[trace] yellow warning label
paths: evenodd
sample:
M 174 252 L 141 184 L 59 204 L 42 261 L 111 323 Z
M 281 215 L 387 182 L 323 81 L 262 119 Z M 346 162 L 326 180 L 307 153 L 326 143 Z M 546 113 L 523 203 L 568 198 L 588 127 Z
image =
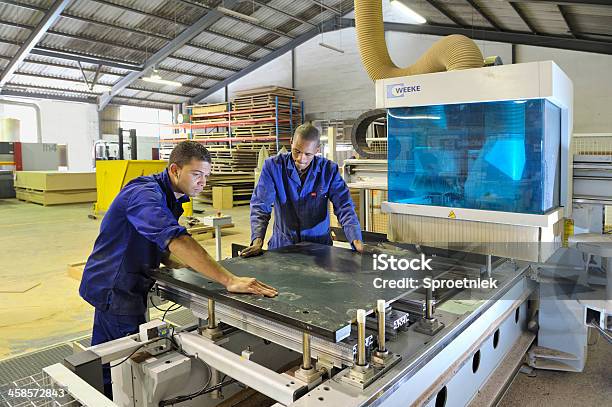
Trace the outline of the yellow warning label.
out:
M 453 213 L 455 212 L 451 210 L 448 216 L 448 218 L 450 218 L 455 219 L 456 217 L 455 213 Z
M 562 243 L 563 247 L 568 247 L 568 238 L 573 235 L 574 235 L 574 223 L 573 219 L 565 219 L 564 224 L 563 239 Z

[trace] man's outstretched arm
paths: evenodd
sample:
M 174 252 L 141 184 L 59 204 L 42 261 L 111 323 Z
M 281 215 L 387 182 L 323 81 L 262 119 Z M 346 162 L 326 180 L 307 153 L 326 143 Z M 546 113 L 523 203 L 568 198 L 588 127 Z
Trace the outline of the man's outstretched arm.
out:
M 263 166 L 258 183 L 253 192 L 250 204 L 251 238 L 251 243 L 249 247 L 243 250 L 240 254 L 243 257 L 247 257 L 256 256 L 261 254 L 265 236 L 269 221 L 271 217 L 272 206 L 276 196 L 276 190 L 273 177 L 269 167 L 271 163 L 268 158 Z
M 277 290 L 270 286 L 253 278 L 236 276 L 215 261 L 197 241 L 188 235 L 181 235 L 171 240 L 168 246 L 169 251 L 182 261 L 182 262 L 203 275 L 218 282 L 226 287 L 228 291 L 236 293 L 247 293 L 264 295 L 269 297 L 273 297 L 277 295 Z
M 158 189 L 150 187 L 140 189 L 134 192 L 128 201 L 126 212 L 127 219 L 139 234 L 157 245 L 161 252 L 170 251 L 183 263 L 200 273 L 222 284 L 231 292 L 261 294 L 274 297 L 277 293 L 275 289 L 260 282 L 254 278 L 240 277 L 235 276 L 211 258 L 207 252 L 189 235 L 184 227 L 179 225 L 169 208 L 162 204 L 164 198 Z

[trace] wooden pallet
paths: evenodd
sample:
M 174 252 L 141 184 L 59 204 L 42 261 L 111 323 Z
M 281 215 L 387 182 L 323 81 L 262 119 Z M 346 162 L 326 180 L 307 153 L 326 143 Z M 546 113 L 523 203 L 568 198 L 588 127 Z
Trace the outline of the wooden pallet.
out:
M 228 103 L 224 102 L 220 103 L 202 104 L 188 106 L 192 111 L 192 116 L 202 115 L 214 113 L 226 112 L 228 108 Z
M 242 110 L 249 110 L 263 108 L 273 107 L 281 109 L 288 109 L 299 106 L 299 103 L 297 99 L 293 97 L 287 97 L 270 94 L 265 95 L 244 97 L 235 99 L 234 102 L 235 111 Z
M 192 139 L 197 140 L 206 140 L 213 139 L 218 138 L 216 139 L 227 138 L 231 135 L 227 132 L 210 132 L 212 133 L 194 134 Z
M 273 93 L 281 95 L 289 96 L 293 96 L 296 90 L 291 88 L 276 86 L 264 86 L 266 87 L 261 87 L 242 90 L 235 92 L 235 94 L 238 98 L 247 96 L 258 95 L 269 93 Z
M 205 203 L 212 204 L 212 187 L 217 186 L 232 186 L 233 205 L 240 205 L 249 203 L 254 187 L 254 173 L 252 170 L 248 172 L 238 172 L 216 173 L 211 174 L 204 190 L 196 199 Z
M 21 201 L 39 204 L 45 206 L 78 203 L 96 202 L 97 197 L 97 193 L 95 189 L 58 191 L 45 191 L 21 188 L 15 187 L 16 198 Z
M 232 174 L 249 174 L 245 180 L 233 179 L 231 184 L 235 191 L 233 195 L 235 202 L 248 202 L 252 193 L 254 170 L 257 165 L 258 153 L 264 146 L 270 155 L 277 154 L 277 143 L 288 148 L 293 131 L 301 122 L 301 107 L 296 97 L 294 89 L 272 86 L 239 91 L 232 103 L 231 113 L 226 111 L 225 104 L 202 105 L 204 109 L 192 114 L 192 124 L 199 124 L 202 128 L 193 129 L 194 139 L 205 143 L 212 156 L 212 176 L 208 183 L 210 187 L 225 184 L 221 180 L 215 183 L 214 176 L 226 176 Z M 211 189 L 204 191 L 208 202 L 212 199 Z

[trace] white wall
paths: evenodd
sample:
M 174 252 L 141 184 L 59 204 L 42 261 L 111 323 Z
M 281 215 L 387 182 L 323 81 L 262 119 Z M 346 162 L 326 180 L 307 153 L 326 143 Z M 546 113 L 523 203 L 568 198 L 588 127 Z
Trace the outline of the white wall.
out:
M 222 88 L 201 101 L 198 103 L 217 103 L 224 102 L 225 100 L 225 90 Z
M 266 64 L 254 71 L 237 80 L 228 86 L 229 98 L 231 99 L 235 97 L 235 92 L 242 90 L 266 86 L 274 86 L 291 87 L 291 79 L 292 69 L 291 52 L 288 52 L 283 55 Z
M 295 81 L 299 98 L 304 101 L 304 110 L 307 115 L 322 119 L 328 119 L 341 118 L 341 116 L 356 117 L 363 111 L 373 108 L 375 104 L 375 96 L 373 83 L 362 66 L 357 47 L 355 31 L 352 27 L 318 36 L 296 48 L 296 76 Z M 319 46 L 320 42 L 342 49 L 344 54 Z
M 575 51 L 521 45 L 517 45 L 515 50 L 516 62 L 527 62 L 551 60 L 557 63 L 573 82 L 574 88 L 574 133 L 612 133 L 612 56 Z
M 230 100 L 234 98 L 236 92 L 241 90 L 269 86 L 273 86 L 292 87 L 291 79 L 292 71 L 291 51 L 273 60 L 243 77 L 228 85 L 228 95 Z M 203 100 L 202 103 L 216 103 L 225 101 L 225 90 L 221 89 Z
M 42 142 L 62 144 L 67 144 L 68 171 L 93 171 L 93 163 L 92 152 L 94 140 L 98 139 L 99 130 L 97 108 L 95 104 L 91 104 L 48 100 L 35 101 L 41 109 L 42 123 Z

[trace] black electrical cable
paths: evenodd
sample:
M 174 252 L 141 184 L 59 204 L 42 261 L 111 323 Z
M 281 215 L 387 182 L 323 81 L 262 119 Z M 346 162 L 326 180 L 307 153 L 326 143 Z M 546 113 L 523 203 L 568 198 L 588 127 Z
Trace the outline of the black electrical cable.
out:
M 190 400 L 194 398 L 199 396 L 221 388 L 236 381 L 232 379 L 224 383 L 223 380 L 219 384 L 209 387 L 210 383 L 212 379 L 212 371 L 209 365 L 205 363 L 205 365 L 208 371 L 208 379 L 206 383 L 200 391 L 186 395 L 176 397 L 171 399 L 165 400 L 161 400 L 158 405 L 161 407 L 175 404 Z M 195 355 L 191 355 L 185 352 L 179 345 L 174 337 L 176 335 L 172 334 L 169 338 L 176 348 L 178 352 L 189 358 L 195 359 L 197 357 Z M 225 374 L 223 378 L 227 377 Z
M 174 304 L 170 306 L 170 307 L 166 309 L 162 309 L 158 307 L 158 306 L 154 304 L 153 299 L 152 297 L 148 297 L 150 298 L 151 305 L 156 309 L 164 312 L 162 319 L 162 321 L 166 319 L 165 318 L 168 312 L 177 310 L 183 306 L 179 304 Z M 173 307 L 177 306 L 176 307 L 176 308 Z
M 167 338 L 163 337 L 161 337 L 153 340 L 149 342 L 144 343 L 140 345 L 135 349 L 126 357 L 120 362 L 113 365 L 107 365 L 109 366 L 104 365 L 103 368 L 110 369 L 118 366 L 125 362 L 129 359 L 139 350 L 148 344 L 156 342 Z
M 231 379 L 227 381 L 223 381 L 228 375 L 224 375 L 221 383 L 208 387 L 212 378 L 212 372 L 209 365 L 205 364 L 208 371 L 208 379 L 204 387 L 200 390 L 194 393 L 160 401 L 158 406 L 163 407 L 176 404 L 181 403 L 222 388 L 228 385 L 235 383 L 236 379 Z M 129 355 L 119 362 L 113 365 L 104 365 L 103 368 L 108 369 L 116 367 L 127 361 L 129 359 L 139 350 L 147 345 L 167 338 L 176 348 L 177 351 L 187 357 L 194 358 L 197 356 L 187 354 L 178 343 L 174 337 L 175 336 L 174 331 L 169 337 L 160 337 L 148 342 L 142 344 L 132 351 Z M 175 306 L 173 305 L 166 309 L 165 314 Z M 174 304 L 179 306 L 175 309 L 181 308 L 181 304 Z M 157 308 L 152 300 L 151 301 L 152 305 Z
M 165 400 L 161 400 L 158 405 L 159 407 L 163 407 L 180 403 L 191 400 L 199 396 L 209 393 L 213 391 L 218 390 L 228 385 L 235 383 L 237 381 L 234 379 L 227 380 L 229 381 L 219 383 L 219 384 L 208 387 L 206 387 L 199 391 L 188 395 L 173 397 L 175 398 Z
M 160 337 L 142 344 L 132 351 L 129 355 L 119 362 L 113 365 L 103 365 L 102 367 L 106 369 L 110 369 L 118 366 L 125 362 L 133 356 L 137 351 L 141 349 L 145 346 L 152 343 L 165 339 L 167 339 L 176 347 L 177 351 L 185 356 L 192 358 L 195 357 L 184 352 L 174 337 L 175 336 L 174 331 L 174 326 L 172 326 L 173 331 L 171 335 L 167 337 Z M 207 382 L 207 386 L 210 382 L 210 378 L 212 375 L 210 369 L 207 364 L 207 366 L 209 373 L 209 381 Z M 169 309 L 173 307 L 171 306 Z
M 154 303 L 153 298 L 152 296 L 149 297 L 151 305 L 156 309 L 163 312 L 164 311 L 166 310 L 158 307 L 160 306 L 158 306 Z M 174 304 L 170 305 L 173 306 L 174 306 Z
M 178 307 L 174 308 L 173 307 L 175 306 L 171 306 L 167 309 L 165 311 L 162 317 L 162 321 L 164 321 L 166 316 L 169 311 L 175 311 L 182 307 L 182 305 L 178 304 L 174 304 Z

